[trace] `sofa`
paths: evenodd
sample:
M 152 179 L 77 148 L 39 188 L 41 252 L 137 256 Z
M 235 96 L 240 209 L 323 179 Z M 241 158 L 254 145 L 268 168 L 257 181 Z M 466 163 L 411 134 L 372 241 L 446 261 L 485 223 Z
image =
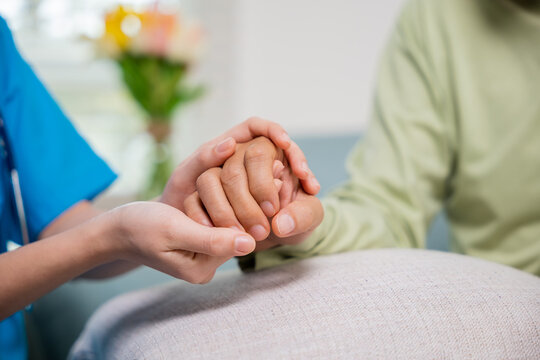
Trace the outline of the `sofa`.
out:
M 126 294 L 109 301 L 92 316 L 70 353 L 70 360 L 127 359 L 540 359 L 540 278 L 506 266 L 462 255 L 418 249 L 379 249 L 317 257 L 249 274 L 241 274 L 236 269 L 221 273 L 207 286 L 198 286 L 179 282 Z

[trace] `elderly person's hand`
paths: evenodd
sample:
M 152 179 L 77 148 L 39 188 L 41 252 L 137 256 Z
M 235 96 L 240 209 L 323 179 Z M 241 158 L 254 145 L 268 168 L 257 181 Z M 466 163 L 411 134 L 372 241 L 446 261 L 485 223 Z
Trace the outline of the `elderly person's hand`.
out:
M 257 250 L 261 250 L 280 244 L 296 244 L 306 238 L 322 221 L 323 211 L 320 201 L 313 195 L 319 191 L 319 185 L 310 170 L 303 181 L 299 181 L 283 153 L 266 138 L 260 137 L 245 144 L 238 145 L 235 154 L 225 162 L 222 168 L 215 167 L 206 171 L 198 177 L 196 191 L 184 200 L 184 210 L 187 215 L 201 224 L 241 229 L 247 231 L 258 241 Z
M 300 179 L 309 192 L 313 194 L 318 191 L 318 185 L 311 174 L 304 155 L 297 145 L 292 142 L 284 129 L 279 124 L 256 117 L 252 117 L 216 138 L 203 145 L 177 167 L 168 182 L 161 197 L 160 201 L 175 207 L 183 212 L 184 200 L 196 190 L 196 181 L 203 172 L 213 167 L 221 166 L 236 150 L 235 145 L 240 143 L 239 150 L 244 149 L 246 145 L 240 145 L 260 136 L 269 139 L 280 151 L 281 155 L 285 154 L 294 174 Z M 277 194 L 269 191 L 262 195 L 267 196 L 263 201 L 267 201 L 277 210 L 279 205 Z M 243 156 L 239 154 L 233 157 L 238 160 Z

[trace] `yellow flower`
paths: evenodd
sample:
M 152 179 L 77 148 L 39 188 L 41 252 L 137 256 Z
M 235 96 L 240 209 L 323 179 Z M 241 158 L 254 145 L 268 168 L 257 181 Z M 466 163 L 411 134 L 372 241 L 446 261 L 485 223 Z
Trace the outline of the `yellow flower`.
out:
M 181 21 L 179 13 L 163 13 L 155 6 L 138 13 L 127 7 L 119 6 L 117 8 L 106 14 L 104 20 L 105 30 L 103 35 L 96 43 L 98 52 L 109 57 L 118 58 L 123 54 L 128 53 L 145 56 L 155 56 L 166 59 L 174 63 L 193 63 L 199 56 L 201 51 L 202 37 L 201 27 Z
M 128 10 L 122 6 L 118 6 L 116 10 L 106 14 L 105 19 L 105 32 L 104 36 L 106 41 L 114 43 L 118 47 L 121 52 L 127 49 L 131 43 L 132 37 L 136 35 L 140 28 L 141 20 L 141 14 L 131 10 Z

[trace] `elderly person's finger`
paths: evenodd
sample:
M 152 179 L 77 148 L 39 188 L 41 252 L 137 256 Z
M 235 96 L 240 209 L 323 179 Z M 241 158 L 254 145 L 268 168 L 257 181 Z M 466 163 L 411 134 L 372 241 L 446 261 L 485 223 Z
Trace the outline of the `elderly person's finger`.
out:
M 260 137 L 250 143 L 245 152 L 243 165 L 245 168 L 249 190 L 251 194 L 262 210 L 267 217 L 272 217 L 280 209 L 279 196 L 279 192 L 276 188 L 274 180 L 280 177 L 284 167 L 283 163 L 279 160 L 274 159 L 278 156 L 274 145 L 266 138 Z M 281 152 L 281 160 L 283 160 L 283 155 Z M 234 164 L 235 167 L 241 164 Z
M 200 224 L 211 227 L 214 226 L 212 222 L 206 211 L 197 191 L 196 191 L 184 200 L 184 213 L 190 218 Z
M 300 189 L 295 199 L 283 209 L 273 218 L 272 223 L 273 233 L 278 237 L 281 244 L 295 244 L 300 242 L 308 236 L 322 221 L 324 214 L 323 208 L 319 199 L 312 195 L 307 194 Z
M 244 230 L 243 226 L 238 220 L 234 210 L 231 205 L 223 189 L 221 182 L 221 168 L 212 168 L 203 173 L 197 180 L 196 184 L 198 195 L 213 224 L 218 227 L 235 228 Z M 197 214 L 197 218 L 199 218 L 201 210 L 197 208 L 197 203 L 193 199 L 185 204 L 191 208 L 185 210 L 193 214 Z
M 284 150 L 287 158 L 294 173 L 299 179 L 303 180 L 302 184 L 307 187 L 304 189 L 309 193 L 314 195 L 318 192 L 320 188 L 312 172 L 309 168 L 306 158 L 302 151 L 294 141 L 292 141 L 286 132 L 279 124 L 257 117 L 252 117 L 233 128 L 216 140 L 222 140 L 228 136 L 232 137 L 239 143 L 246 142 L 258 136 L 263 136 L 271 140 L 279 149 Z
M 273 167 L 273 154 L 265 160 L 266 174 L 268 175 L 271 188 L 270 198 L 267 203 L 260 204 L 255 199 L 250 190 L 247 173 L 244 166 L 244 160 L 245 152 L 236 150 L 238 151 L 225 163 L 221 172 L 221 182 L 225 193 L 230 204 L 234 210 L 236 217 L 246 230 L 257 240 L 262 240 L 266 238 L 270 231 L 270 225 L 268 221 L 267 216 L 262 209 L 272 214 L 279 208 L 279 199 L 278 190 L 275 185 L 272 171 Z M 270 146 L 274 149 L 274 145 Z

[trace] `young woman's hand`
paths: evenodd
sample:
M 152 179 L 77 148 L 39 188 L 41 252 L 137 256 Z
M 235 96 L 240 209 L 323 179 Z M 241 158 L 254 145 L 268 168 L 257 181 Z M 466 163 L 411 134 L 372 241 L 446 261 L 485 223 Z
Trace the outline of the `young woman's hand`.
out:
M 196 190 L 197 178 L 208 169 L 223 164 L 235 151 L 236 142 L 245 142 L 257 136 L 266 136 L 286 153 L 295 174 L 310 187 L 311 181 L 303 154 L 279 125 L 264 120 L 253 118 L 239 125 L 220 137 L 204 145 L 194 154 L 178 166 L 168 183 L 159 202 L 148 202 L 134 203 L 102 213 L 84 201 L 72 206 L 54 220 L 41 232 L 39 241 L 0 255 L 0 273 L 5 275 L 0 282 L 0 319 L 8 316 L 67 281 L 82 275 L 101 278 L 123 273 L 138 264 L 144 264 L 181 279 L 194 283 L 203 283 L 210 280 L 218 266 L 233 256 L 244 255 L 255 249 L 255 240 L 242 230 L 226 228 L 211 228 L 195 222 L 182 213 L 185 199 Z
M 255 247 L 255 242 L 253 238 L 244 232 L 227 228 L 212 228 L 201 225 L 190 219 L 176 208 L 157 202 L 136 202 L 119 207 L 103 215 L 108 217 L 112 222 L 112 230 L 110 238 L 116 245 L 114 250 L 119 258 L 146 265 L 180 279 L 193 283 L 205 283 L 211 280 L 217 268 L 232 257 L 247 254 L 253 251 Z

